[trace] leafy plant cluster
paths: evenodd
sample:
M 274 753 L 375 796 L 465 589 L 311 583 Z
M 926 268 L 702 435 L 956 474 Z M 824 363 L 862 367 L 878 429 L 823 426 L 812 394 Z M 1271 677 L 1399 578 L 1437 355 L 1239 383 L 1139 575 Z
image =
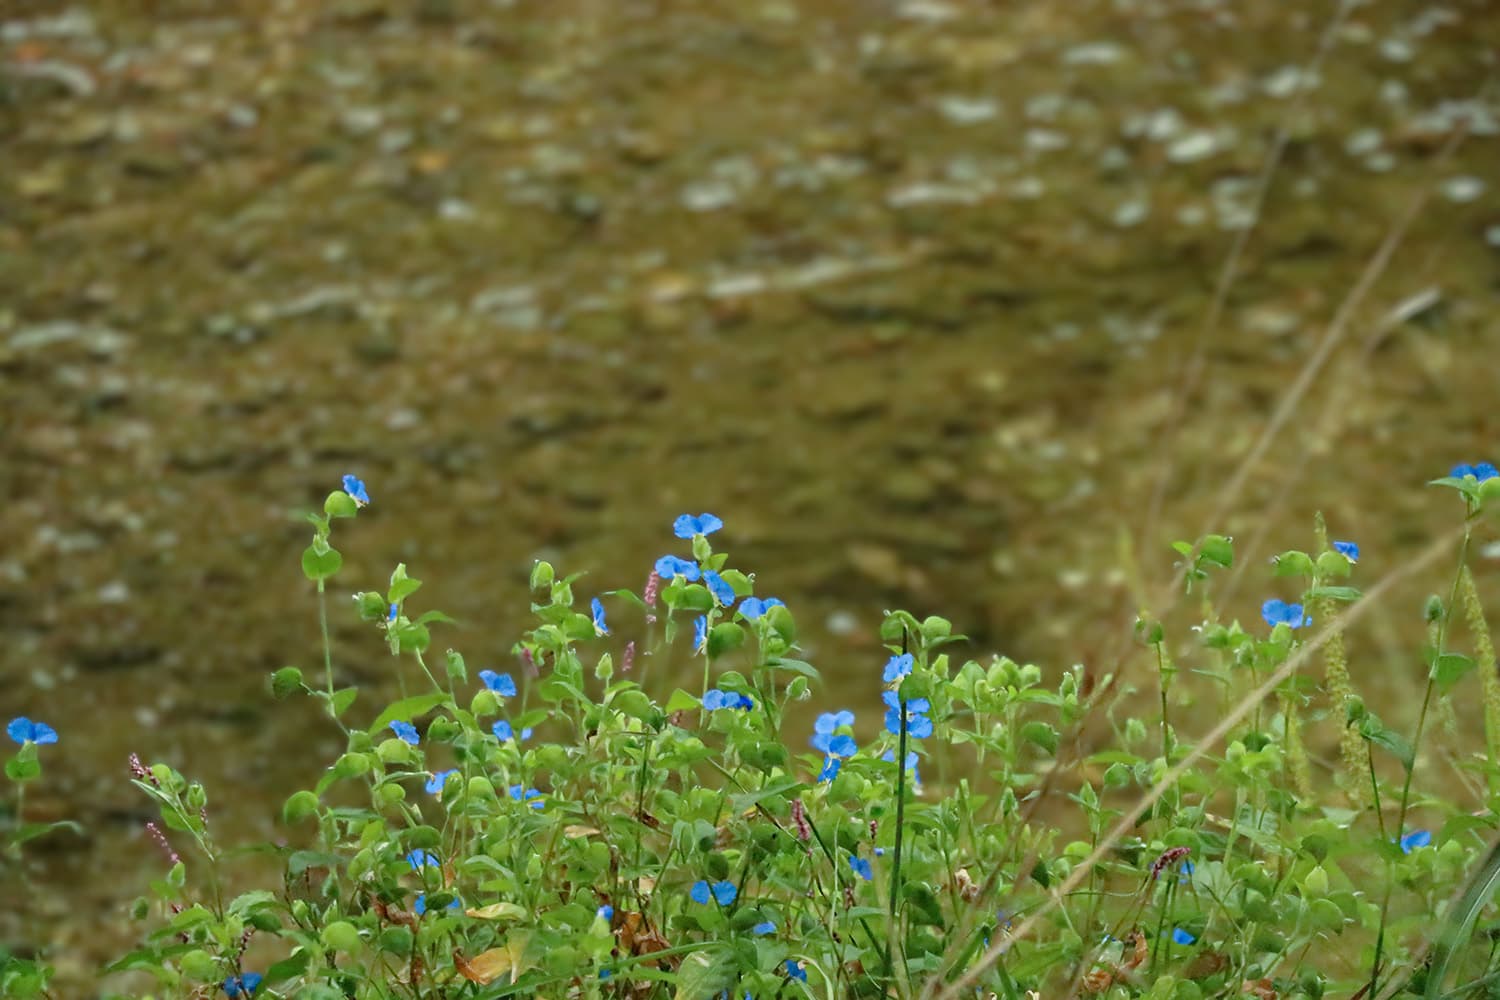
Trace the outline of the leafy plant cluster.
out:
M 207 790 L 168 764 L 131 761 L 132 781 L 157 809 L 167 868 L 135 906 L 144 943 L 104 971 L 132 974 L 158 997 L 442 998 L 555 997 L 796 998 L 1104 995 L 1174 1000 L 1442 992 L 1452 976 L 1462 996 L 1494 988 L 1496 958 L 1465 941 L 1489 912 L 1487 891 L 1450 902 L 1486 846 L 1500 795 L 1500 677 L 1469 562 L 1473 533 L 1500 498 L 1500 475 L 1482 462 L 1434 482 L 1463 498 L 1462 538 L 1449 591 L 1429 601 L 1421 718 L 1407 734 L 1366 708 L 1342 643 L 1341 609 L 1358 603 L 1356 544 L 1330 540 L 1319 520 L 1316 547 L 1275 559 L 1278 590 L 1250 624 L 1222 616 L 1211 600 L 1215 574 L 1234 566 L 1233 540 L 1218 535 L 1176 545 L 1186 592 L 1199 596 L 1201 616 L 1183 641 L 1144 608 L 1135 630 L 1143 656 L 1127 678 L 954 656 L 960 637 L 945 618 L 888 611 L 864 702 L 825 710 L 809 732 L 787 721 L 794 704 L 814 697 L 819 673 L 799 655 L 795 614 L 714 546 L 718 517 L 682 515 L 673 526 L 685 548 L 658 559 L 644 589 L 598 592 L 581 611 L 580 580 L 539 561 L 529 579 L 536 624 L 515 643 L 512 671 L 472 670 L 458 649 L 434 650 L 432 631 L 450 619 L 418 605 L 421 582 L 397 565 L 384 588 L 356 593 L 351 610 L 381 635 L 400 664 L 402 696 L 373 714 L 361 714 L 356 689 L 336 686 L 327 590 L 343 569 L 332 528 L 370 506 L 366 485 L 351 475 L 326 499 L 301 562 L 324 625 L 321 678 L 287 666 L 269 679 L 275 698 L 315 698 L 347 744 L 314 787 L 293 792 L 283 804 L 282 882 L 230 895 L 231 857 L 209 832 Z M 1450 734 L 1454 699 L 1484 703 L 1485 747 L 1454 757 L 1475 803 L 1415 787 L 1418 753 Z M 16 791 L 5 842 L 12 853 L 57 825 L 24 823 L 24 792 L 58 733 L 23 717 L 6 730 L 20 749 L 4 768 Z M 51 996 L 43 959 L 0 958 L 0 995 Z M 1247 710 L 1219 748 L 1191 740 L 1238 704 Z M 690 660 L 698 690 L 666 689 Z M 1102 748 L 1087 732 L 1098 719 L 1108 721 Z M 1275 699 L 1248 702 L 1270 677 Z M 1333 760 L 1308 749 L 1322 740 L 1337 748 Z M 1155 687 L 1151 711 L 1131 690 Z

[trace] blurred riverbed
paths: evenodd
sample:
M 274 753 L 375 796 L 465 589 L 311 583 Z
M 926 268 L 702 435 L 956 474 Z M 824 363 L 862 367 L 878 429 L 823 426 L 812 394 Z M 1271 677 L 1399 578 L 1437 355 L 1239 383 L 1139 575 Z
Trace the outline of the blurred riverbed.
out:
M 1257 559 L 1310 541 L 1312 510 L 1365 549 L 1360 578 L 1372 582 L 1454 520 L 1454 501 L 1421 488 L 1455 462 L 1497 458 L 1500 124 L 1493 77 L 1500 11 L 1490 2 L 1366 3 L 1341 22 L 1319 73 L 1307 69 L 1337 5 L 1117 2 L 479 0 L 10 3 L 0 13 L 0 585 L 2 710 L 48 720 L 63 734 L 27 809 L 84 823 L 87 840 L 59 836 L 32 858 L 29 907 L 0 914 L 0 941 L 46 943 L 76 982 L 120 947 L 109 927 L 158 864 L 124 760 L 163 758 L 207 782 L 223 839 L 270 838 L 282 794 L 312 782 L 337 745 L 305 706 L 267 703 L 266 673 L 318 661 L 316 607 L 296 560 L 309 532 L 299 519 L 351 470 L 366 479 L 375 504 L 337 538 L 346 560 L 335 594 L 379 586 L 398 560 L 427 582 L 414 607 L 443 609 L 465 624 L 437 635 L 479 667 L 509 668 L 534 558 L 590 572 L 579 593 L 642 585 L 679 512 L 713 510 L 728 524 L 715 541 L 794 609 L 834 701 L 877 719 L 875 626 L 884 607 L 945 614 L 973 640 L 969 653 L 1112 669 L 1136 602 L 1121 562 L 1125 539 L 1147 581 L 1171 576 L 1168 540 L 1193 536 L 1381 241 L 1417 194 L 1431 196 L 1301 408 L 1217 527 L 1248 540 L 1275 514 Z M 1401 717 L 1426 581 L 1409 589 L 1356 646 Z M 1282 127 L 1288 143 L 1220 321 L 1204 336 L 1206 374 L 1179 414 L 1175 392 L 1236 235 L 1254 220 L 1257 177 Z M 395 684 L 380 637 L 334 600 L 337 664 L 367 708 Z M 1139 538 L 1167 449 L 1176 469 L 1155 534 Z M 1271 584 L 1252 572 L 1229 609 L 1249 621 Z M 1494 548 L 1481 555 L 1481 587 L 1496 592 Z

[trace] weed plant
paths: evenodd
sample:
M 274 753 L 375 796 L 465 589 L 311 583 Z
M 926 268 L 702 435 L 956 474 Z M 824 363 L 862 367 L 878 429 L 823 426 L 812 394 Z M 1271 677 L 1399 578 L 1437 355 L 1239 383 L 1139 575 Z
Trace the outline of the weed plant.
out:
M 680 550 L 660 556 L 641 593 L 620 589 L 580 598 L 580 577 L 537 562 L 530 579 L 536 625 L 515 644 L 512 670 L 471 669 L 458 649 L 435 653 L 432 634 L 448 617 L 418 606 L 420 582 L 398 564 L 384 589 L 362 591 L 334 609 L 378 628 L 403 674 L 403 698 L 361 713 L 356 689 L 336 687 L 328 595 L 343 566 L 332 529 L 364 513 L 371 497 L 353 475 L 327 497 L 302 560 L 323 624 L 322 670 L 279 669 L 269 680 L 274 698 L 315 698 L 347 744 L 316 785 L 285 798 L 286 845 L 261 845 L 282 864 L 282 882 L 226 898 L 231 854 L 210 835 L 208 791 L 166 763 L 130 762 L 133 782 L 160 812 L 151 828 L 168 866 L 134 907 L 145 941 L 105 971 L 146 973 L 157 996 L 342 998 L 1048 996 L 1085 994 L 1157 998 L 1378 996 L 1401 990 L 1438 994 L 1449 972 L 1486 997 L 1496 974 L 1494 955 L 1462 947 L 1489 898 L 1481 877 L 1457 907 L 1449 902 L 1488 845 L 1500 781 L 1494 651 L 1468 561 L 1484 512 L 1500 508 L 1500 474 L 1481 462 L 1433 482 L 1461 499 L 1462 527 L 1432 551 L 1457 552 L 1447 585 L 1427 603 L 1426 685 L 1414 732 L 1398 732 L 1365 707 L 1337 637 L 1368 599 L 1356 585 L 1359 549 L 1316 526 L 1314 546 L 1277 555 L 1260 621 L 1223 620 L 1211 600 L 1218 573 L 1234 566 L 1234 542 L 1220 534 L 1175 544 L 1181 583 L 1205 612 L 1186 645 L 1144 613 L 1135 633 L 1155 665 L 1156 716 L 1136 714 L 1110 678 L 1090 692 L 1082 667 L 1050 672 L 1003 657 L 957 660 L 949 621 L 888 611 L 863 701 L 827 708 L 808 733 L 787 727 L 788 706 L 817 696 L 818 670 L 799 657 L 795 613 L 714 546 L 724 524 L 710 513 L 676 519 Z M 1461 697 L 1485 701 L 1485 742 L 1466 763 L 1487 807 L 1475 813 L 1416 787 L 1412 775 L 1436 705 Z M 6 731 L 20 747 L 4 768 L 16 791 L 10 851 L 57 826 L 25 823 L 22 793 L 60 737 L 49 725 L 20 717 Z M 1219 727 L 1197 746 L 1180 734 L 1172 688 L 1190 682 L 1221 706 Z M 0 970 L 5 997 L 49 996 L 46 963 L 11 956 Z M 668 691 L 650 676 L 688 657 L 702 686 Z M 1336 730 L 1340 757 L 1324 766 L 1310 757 L 1308 734 Z M 1103 750 L 1080 739 L 1080 722 L 1100 714 L 1115 721 Z M 1452 639 L 1461 621 L 1472 656 Z

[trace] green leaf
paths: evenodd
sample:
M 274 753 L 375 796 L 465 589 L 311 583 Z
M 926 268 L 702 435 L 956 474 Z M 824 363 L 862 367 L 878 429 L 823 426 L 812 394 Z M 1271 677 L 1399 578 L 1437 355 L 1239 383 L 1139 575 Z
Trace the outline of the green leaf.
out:
M 1386 726 L 1374 715 L 1368 714 L 1360 722 L 1360 734 L 1370 742 L 1385 749 L 1399 759 L 1406 770 L 1410 771 L 1414 765 L 1414 749 L 1405 737 Z
M 529 585 L 531 590 L 550 590 L 555 578 L 554 569 L 550 563 L 539 559 L 534 565 L 530 575 Z
M 685 957 L 677 971 L 677 985 L 673 995 L 674 1000 L 701 1000 L 706 997 L 714 997 L 734 983 L 733 954 L 726 950 L 712 956 L 705 951 L 693 952 Z
M 1201 562 L 1205 562 L 1223 568 L 1232 568 L 1233 562 L 1233 547 L 1232 540 L 1227 536 L 1212 534 L 1204 537 L 1202 541 L 1199 558 Z
M 1312 576 L 1314 571 L 1314 564 L 1311 557 L 1307 553 L 1297 550 L 1290 550 L 1274 557 L 1274 576 L 1280 577 L 1289 576 Z
M 270 681 L 271 691 L 274 697 L 279 700 L 285 698 L 304 687 L 303 675 L 299 668 L 288 666 L 275 671 L 272 675 Z
M 810 664 L 801 660 L 782 658 L 772 658 L 768 664 L 772 669 L 790 672 L 802 675 L 816 681 L 822 681 L 820 672 Z
M 316 814 L 319 807 L 319 800 L 317 795 L 307 790 L 300 790 L 286 800 L 283 807 L 283 821 L 289 825 Z
M 769 798 L 785 796 L 787 792 L 805 787 L 804 782 L 794 778 L 784 778 L 767 785 L 756 791 L 730 796 L 732 813 L 741 813 Z
M 1050 724 L 1037 720 L 1024 724 L 1021 728 L 1021 737 L 1043 748 L 1050 754 L 1055 755 L 1059 744 L 1059 734 Z
M 59 830 L 65 829 L 80 836 L 84 835 L 84 828 L 76 822 L 64 820 L 41 823 L 25 823 L 20 825 L 11 836 L 10 841 L 12 845 L 17 846 Z
M 331 710 L 334 717 L 339 717 L 350 707 L 357 697 L 358 689 L 354 687 L 350 687 L 333 692 L 331 703 Z
M 403 577 L 392 582 L 386 596 L 387 603 L 400 603 L 422 586 L 422 581 L 418 579 Z
M 1443 653 L 1431 663 L 1431 676 L 1440 689 L 1445 691 L 1450 688 L 1477 666 L 1476 662 L 1468 656 L 1457 653 Z
M 299 947 L 287 958 L 272 964 L 266 969 L 265 976 L 266 981 L 272 984 L 277 984 L 298 976 L 305 972 L 309 964 L 309 953 L 304 949 Z M 307 992 L 298 992 L 298 996 L 307 997 Z
M 1325 579 L 1334 578 L 1346 578 L 1351 575 L 1352 565 L 1348 558 L 1336 551 L 1329 551 L 1321 554 L 1317 560 L 1317 569 L 1320 576 Z
M 683 586 L 675 601 L 675 608 L 687 611 L 693 611 L 706 612 L 714 607 L 714 600 L 707 588 L 699 584 L 688 584 Z
M 17 782 L 23 782 L 31 780 L 39 776 L 42 770 L 41 765 L 34 755 L 28 758 L 21 754 L 18 754 L 5 763 L 5 774 L 11 780 Z
M 678 687 L 672 694 L 664 707 L 664 711 L 669 715 L 681 711 L 695 710 L 700 707 L 700 700 L 698 696 L 693 695 Z
M 450 696 L 445 692 L 432 692 L 413 696 L 393 702 L 377 717 L 368 730 L 371 737 L 381 735 L 392 721 L 411 721 L 438 706 L 448 703 Z
M 302 555 L 301 561 L 304 574 L 308 579 L 316 582 L 328 579 L 337 573 L 342 565 L 342 558 L 339 552 L 319 539 L 305 549 Z
M 1443 987 L 1455 952 L 1469 941 L 1477 918 L 1493 896 L 1500 883 L 1500 842 L 1492 845 L 1482 864 L 1471 877 L 1461 897 L 1447 912 L 1438 931 L 1427 973 L 1425 987 L 1425 1000 L 1439 1000 L 1443 995 Z
M 1305 596 L 1308 600 L 1325 599 L 1346 602 L 1354 602 L 1360 598 L 1361 592 L 1358 588 L 1343 586 L 1322 586 L 1309 589 Z
M 432 610 L 424 613 L 415 620 L 416 625 L 425 625 L 433 622 L 449 624 L 457 624 L 456 620 L 441 611 Z
M 326 515 L 330 518 L 347 518 L 356 516 L 358 509 L 358 505 L 350 495 L 341 490 L 336 490 L 328 495 L 325 500 L 324 509 Z
M 744 643 L 746 636 L 744 629 L 738 624 L 733 622 L 725 622 L 714 626 L 709 633 L 707 641 L 707 651 L 710 658 L 715 658 L 738 647 Z

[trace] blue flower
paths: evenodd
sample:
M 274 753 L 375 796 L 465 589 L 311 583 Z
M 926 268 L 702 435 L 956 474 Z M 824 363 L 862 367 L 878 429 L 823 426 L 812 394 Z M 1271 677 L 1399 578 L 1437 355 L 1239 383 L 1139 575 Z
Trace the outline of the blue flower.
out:
M 371 502 L 364 481 L 351 474 L 345 474 L 342 478 L 342 486 L 344 491 L 361 507 Z
M 832 756 L 843 757 L 853 756 L 857 751 L 857 745 L 854 739 L 846 734 L 829 734 L 815 733 L 809 742 L 814 748 Z
M 809 980 L 807 973 L 797 961 L 792 959 L 787 959 L 785 965 L 786 971 L 789 977 L 805 983 Z
M 601 919 L 607 921 L 611 921 L 614 913 L 614 908 L 608 904 L 604 904 L 597 909 L 596 916 Z
M 512 799 L 526 802 L 534 809 L 540 809 L 544 808 L 544 802 L 538 800 L 542 797 L 542 793 L 534 788 L 525 788 L 520 784 L 516 784 L 509 787 L 509 794 Z
M 421 849 L 410 851 L 404 858 L 413 869 L 418 871 L 425 866 L 441 867 L 439 858 L 431 852 Z
M 1450 477 L 1462 479 L 1466 476 L 1473 476 L 1477 481 L 1482 482 L 1500 476 L 1500 471 L 1493 464 L 1486 462 L 1471 464 L 1461 464 L 1454 466 L 1450 473 Z
M 869 882 L 873 877 L 873 872 L 869 861 L 860 858 L 854 855 L 850 855 L 849 859 L 849 863 L 853 871 L 863 879 Z
M 236 998 L 242 995 L 247 997 L 252 996 L 258 990 L 263 978 L 261 974 L 254 972 L 249 972 L 229 976 L 222 984 L 223 991 L 229 998 Z
M 774 922 L 768 920 L 757 924 L 752 928 L 752 932 L 757 935 L 768 935 L 774 933 L 776 929 Z
M 25 717 L 17 717 L 9 722 L 6 729 L 7 735 L 16 743 L 54 744 L 58 742 L 58 733 L 48 724 L 31 720 Z
M 703 696 L 702 703 L 705 710 L 733 709 L 752 710 L 755 706 L 754 700 L 740 693 L 723 691 L 715 688 L 707 691 Z
M 497 739 L 503 742 L 514 738 L 514 733 L 513 728 L 510 722 L 506 720 L 497 720 L 492 726 L 492 732 Z
M 1273 627 L 1279 624 L 1284 623 L 1294 629 L 1310 622 L 1303 615 L 1303 605 L 1285 602 L 1278 599 L 1269 599 L 1262 605 L 1262 615 L 1267 624 Z
M 1429 846 L 1432 841 L 1431 833 L 1426 830 L 1416 830 L 1400 838 L 1399 843 L 1400 848 L 1404 854 L 1409 854 L 1419 848 Z
M 448 769 L 434 772 L 426 784 L 425 789 L 429 794 L 440 795 L 448 778 L 453 775 L 459 773 L 456 769 Z
M 883 676 L 884 682 L 888 684 L 897 682 L 911 673 L 913 668 L 914 658 L 911 653 L 891 656 L 884 669 Z
M 1331 543 L 1334 550 L 1343 555 L 1352 563 L 1357 563 L 1359 558 L 1360 552 L 1359 547 L 1356 543 L 1345 541 L 1335 541 Z
M 906 704 L 907 736 L 919 739 L 931 736 L 933 731 L 932 721 L 926 714 L 930 709 L 930 702 L 924 698 L 910 699 Z M 895 735 L 899 735 L 902 721 L 899 695 L 895 691 L 886 690 L 882 696 L 887 708 L 885 719 L 885 729 Z
M 515 697 L 518 693 L 516 683 L 510 674 L 499 674 L 491 670 L 481 670 L 478 676 L 486 688 L 504 697 Z
M 814 731 L 819 734 L 832 734 L 839 728 L 843 726 L 852 726 L 855 720 L 854 712 L 848 710 L 841 710 L 833 713 L 822 713 L 815 722 Z
M 1194 935 L 1180 928 L 1174 928 L 1171 937 L 1174 942 L 1180 945 L 1191 945 L 1197 940 Z
M 610 634 L 605 618 L 605 610 L 600 599 L 596 597 L 591 602 L 592 619 L 596 636 L 606 636 Z
M 418 732 L 411 723 L 399 720 L 394 720 L 389 723 L 389 727 L 399 739 L 411 745 L 417 745 L 420 740 Z
M 708 629 L 708 624 L 706 616 L 699 616 L 694 622 L 694 653 L 704 652 L 706 648 Z
M 679 576 L 690 582 L 698 580 L 700 575 L 698 563 L 672 555 L 664 555 L 655 562 L 655 572 L 662 580 L 669 580 Z
M 784 602 L 777 598 L 768 598 L 762 599 L 754 597 L 747 597 L 740 605 L 738 611 L 748 620 L 754 620 L 760 618 L 773 607 L 784 606 Z
M 915 785 L 921 785 L 921 780 L 918 768 L 919 757 L 916 751 L 908 751 L 905 760 L 906 771 L 910 774 Z M 895 750 L 886 750 L 882 756 L 882 760 L 895 764 Z
M 717 603 L 725 607 L 733 606 L 736 596 L 731 585 L 720 576 L 716 571 L 705 569 L 702 573 L 702 579 Z
M 388 622 L 395 622 L 399 613 L 399 607 L 398 603 L 390 603 L 388 611 Z
M 704 513 L 696 517 L 685 514 L 676 518 L 673 524 L 674 533 L 678 538 L 691 539 L 696 535 L 708 535 L 722 528 L 723 524 L 721 519 L 711 513 Z
M 718 881 L 711 885 L 704 880 L 699 880 L 691 887 L 690 896 L 694 902 L 701 904 L 707 904 L 711 898 L 721 906 L 727 906 L 733 903 L 737 895 L 738 890 L 734 883 L 727 881 Z
M 840 771 L 842 764 L 842 758 L 831 756 L 826 757 L 817 779 L 818 782 L 830 782 L 836 778 Z
M 418 895 L 414 902 L 413 907 L 414 912 L 418 915 L 425 914 L 427 909 L 425 897 L 425 892 Z M 447 906 L 448 909 L 455 909 L 459 907 L 461 903 L 456 896 Z

